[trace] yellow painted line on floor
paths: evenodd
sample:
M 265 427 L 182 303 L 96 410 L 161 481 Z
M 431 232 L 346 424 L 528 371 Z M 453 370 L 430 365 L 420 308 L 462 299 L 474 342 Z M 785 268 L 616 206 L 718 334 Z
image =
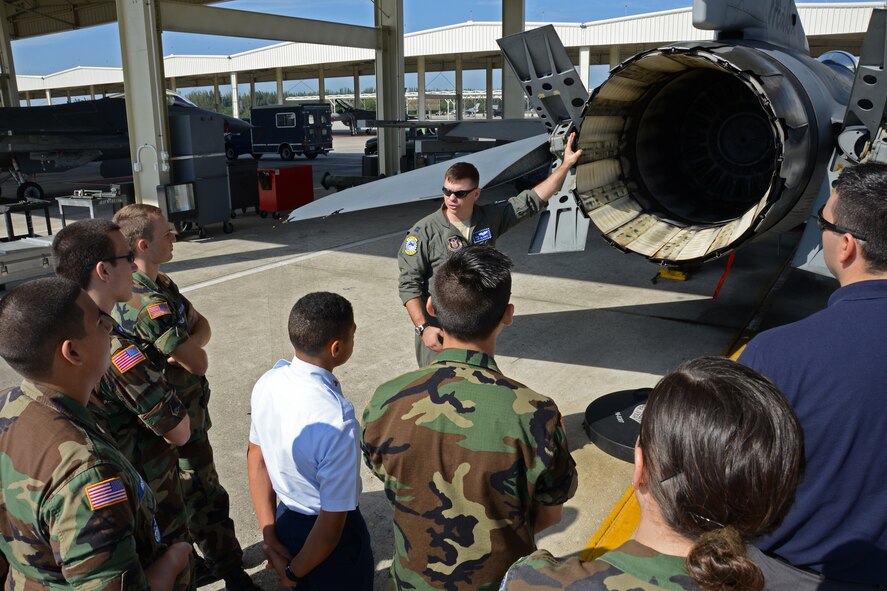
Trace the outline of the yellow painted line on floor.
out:
M 605 553 L 616 548 L 629 539 L 639 524 L 640 516 L 640 509 L 632 487 L 629 487 L 616 504 L 597 532 L 589 541 L 579 556 L 581 560 L 588 561 L 596 559 Z

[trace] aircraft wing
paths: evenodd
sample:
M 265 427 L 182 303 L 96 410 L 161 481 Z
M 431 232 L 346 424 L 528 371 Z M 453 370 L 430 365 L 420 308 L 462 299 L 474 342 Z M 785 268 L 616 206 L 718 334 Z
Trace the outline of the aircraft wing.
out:
M 297 221 L 403 203 L 439 198 L 445 172 L 455 161 L 446 161 L 408 173 L 385 178 L 336 193 L 308 204 L 293 211 L 287 221 Z M 482 187 L 490 187 L 512 180 L 530 172 L 549 162 L 551 158 L 547 134 L 540 134 L 529 138 L 472 154 L 458 160 L 473 163 L 488 181 L 480 183 Z

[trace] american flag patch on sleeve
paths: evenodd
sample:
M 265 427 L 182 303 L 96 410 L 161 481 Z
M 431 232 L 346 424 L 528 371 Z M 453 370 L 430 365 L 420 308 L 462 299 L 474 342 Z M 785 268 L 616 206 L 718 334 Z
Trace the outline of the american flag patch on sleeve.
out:
M 147 311 L 151 319 L 154 319 L 162 316 L 171 314 L 171 311 L 169 307 L 166 303 L 158 303 L 147 306 Z
M 121 479 L 116 477 L 86 487 L 85 491 L 90 504 L 90 508 L 94 511 L 120 502 L 126 501 L 128 498 L 126 490 Z
M 146 358 L 142 352 L 134 345 L 130 346 L 114 355 L 111 360 L 116 369 L 122 374 L 127 372 L 131 368 L 145 360 Z

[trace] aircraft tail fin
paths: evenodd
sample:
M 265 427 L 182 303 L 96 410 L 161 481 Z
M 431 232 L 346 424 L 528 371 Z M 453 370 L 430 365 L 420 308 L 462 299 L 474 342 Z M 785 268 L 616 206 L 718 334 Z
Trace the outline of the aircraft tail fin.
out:
M 699 29 L 718 31 L 718 39 L 753 39 L 809 53 L 809 47 L 794 0 L 693 0 L 693 26 Z

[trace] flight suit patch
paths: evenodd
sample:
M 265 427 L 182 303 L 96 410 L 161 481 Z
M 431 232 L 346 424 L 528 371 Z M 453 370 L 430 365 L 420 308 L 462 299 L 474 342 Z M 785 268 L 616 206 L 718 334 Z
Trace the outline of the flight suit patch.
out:
M 492 234 L 490 228 L 484 228 L 473 233 L 472 238 L 472 242 L 475 244 L 479 244 L 485 241 L 492 239 Z
M 419 241 L 418 237 L 414 235 L 410 235 L 405 239 L 403 251 L 405 255 L 411 256 L 415 255 L 418 251 L 418 247 Z
M 464 245 L 462 239 L 454 236 L 447 239 L 447 246 L 450 251 L 454 252 L 458 251 L 462 249 Z

